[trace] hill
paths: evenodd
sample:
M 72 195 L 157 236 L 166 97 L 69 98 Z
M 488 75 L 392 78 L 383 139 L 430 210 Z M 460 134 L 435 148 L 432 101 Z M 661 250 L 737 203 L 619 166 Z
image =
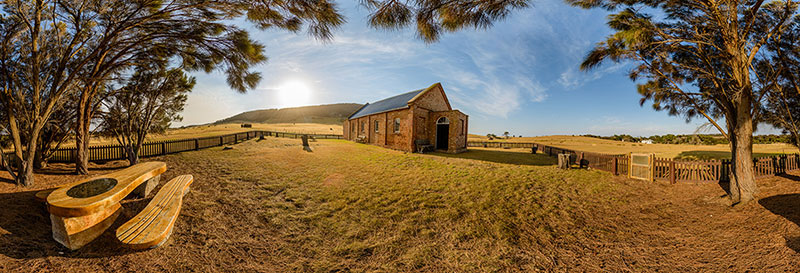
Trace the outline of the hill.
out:
M 245 112 L 218 121 L 213 124 L 248 122 L 246 123 L 307 123 L 330 124 L 340 124 L 351 114 L 363 105 L 362 104 L 348 103 L 342 103 L 338 104 L 334 104 L 310 106 L 276 109 L 271 109 L 257 110 Z

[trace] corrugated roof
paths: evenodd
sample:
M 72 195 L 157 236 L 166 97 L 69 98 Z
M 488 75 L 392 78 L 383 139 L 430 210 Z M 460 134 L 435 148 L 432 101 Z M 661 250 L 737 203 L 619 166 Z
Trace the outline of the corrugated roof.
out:
M 418 94 L 426 89 L 420 89 L 395 96 L 372 103 L 368 103 L 363 107 L 351 115 L 349 118 L 350 119 L 358 118 L 370 115 L 394 110 L 403 109 L 408 107 L 408 102 Z

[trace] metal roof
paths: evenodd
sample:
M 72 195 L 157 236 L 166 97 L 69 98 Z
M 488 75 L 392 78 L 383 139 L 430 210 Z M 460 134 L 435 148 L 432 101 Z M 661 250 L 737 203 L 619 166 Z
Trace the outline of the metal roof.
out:
M 351 115 L 349 118 L 350 119 L 358 118 L 374 114 L 380 113 L 407 108 L 408 108 L 408 102 L 425 89 L 417 90 L 395 96 L 372 103 L 368 103 Z

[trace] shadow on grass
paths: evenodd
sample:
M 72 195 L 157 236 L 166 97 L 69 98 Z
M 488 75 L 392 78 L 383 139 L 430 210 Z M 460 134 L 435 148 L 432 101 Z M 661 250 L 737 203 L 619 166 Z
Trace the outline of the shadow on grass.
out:
M 42 169 L 36 170 L 35 169 L 35 173 L 39 174 L 56 175 L 72 175 L 76 173 L 75 168 L 75 164 L 71 163 L 53 163 Z M 114 161 L 104 162 L 98 163 L 92 162 L 89 166 L 89 171 L 107 171 L 118 170 L 123 169 L 129 167 L 128 161 L 124 160 L 118 160 Z M 149 160 L 142 160 L 139 162 L 144 162 Z
M 123 202 L 123 210 L 112 226 L 107 229 L 103 234 L 85 246 L 75 251 L 71 251 L 55 241 L 52 236 L 50 217 L 45 204 L 37 201 L 34 196 L 37 191 L 25 191 L 13 193 L 0 193 L 0 234 L 0 254 L 15 259 L 29 259 L 56 256 L 72 258 L 91 258 L 117 256 L 135 252 L 122 246 L 116 239 L 115 232 L 118 227 L 129 220 L 145 207 L 151 198 L 127 201 Z
M 452 158 L 457 158 L 468 159 L 507 164 L 541 166 L 554 165 L 557 163 L 557 159 L 540 153 L 534 154 L 519 152 L 493 150 L 473 149 L 469 149 L 468 151 L 457 154 L 453 154 L 438 152 L 428 153 L 431 155 Z
M 731 159 L 731 153 L 727 151 L 686 151 L 681 153 L 674 159 L 691 160 L 701 160 L 724 159 Z M 780 153 L 753 153 L 753 157 L 766 157 L 771 156 L 780 155 Z
M 795 181 L 800 182 L 800 176 L 792 174 L 782 173 L 784 174 L 778 174 L 777 176 L 789 179 Z
M 783 217 L 799 226 L 800 224 L 800 210 L 797 209 L 798 204 L 800 204 L 800 194 L 784 194 L 782 195 L 777 195 L 765 198 L 759 200 L 758 203 L 771 212 L 775 214 Z M 800 237 L 795 237 L 791 238 L 785 238 L 786 242 L 786 246 L 792 249 L 796 252 L 800 252 Z

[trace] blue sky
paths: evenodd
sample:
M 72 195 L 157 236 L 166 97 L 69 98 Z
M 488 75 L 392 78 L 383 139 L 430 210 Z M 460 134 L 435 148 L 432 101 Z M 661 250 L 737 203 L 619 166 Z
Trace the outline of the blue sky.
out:
M 601 10 L 585 10 L 569 6 L 558 0 L 534 1 L 534 6 L 517 12 L 486 30 L 469 30 L 445 34 L 438 43 L 425 44 L 410 30 L 388 32 L 371 29 L 366 22 L 368 12 L 355 1 L 340 1 L 339 5 L 349 21 L 330 42 L 318 41 L 304 33 L 291 33 L 277 30 L 263 31 L 251 30 L 251 36 L 265 45 L 269 61 L 255 69 L 262 73 L 263 79 L 258 88 L 245 94 L 237 93 L 229 88 L 220 72 L 208 74 L 196 73 L 197 85 L 190 95 L 183 115 L 184 120 L 173 126 L 209 123 L 244 111 L 310 104 L 314 105 L 345 102 L 366 103 L 408 91 L 424 88 L 436 82 L 441 82 L 453 107 L 470 116 L 470 133 L 480 134 L 509 132 L 515 135 L 532 136 L 562 134 L 596 134 L 600 135 L 629 134 L 639 136 L 673 133 L 693 133 L 704 121 L 685 123 L 683 119 L 652 110 L 648 104 L 641 108 L 634 84 L 627 77 L 628 65 L 607 63 L 592 72 L 578 71 L 581 60 L 596 42 L 603 40 L 610 32 L 605 23 L 606 13 Z M 311 94 L 305 100 L 287 101 L 284 87 L 289 83 L 303 83 Z

